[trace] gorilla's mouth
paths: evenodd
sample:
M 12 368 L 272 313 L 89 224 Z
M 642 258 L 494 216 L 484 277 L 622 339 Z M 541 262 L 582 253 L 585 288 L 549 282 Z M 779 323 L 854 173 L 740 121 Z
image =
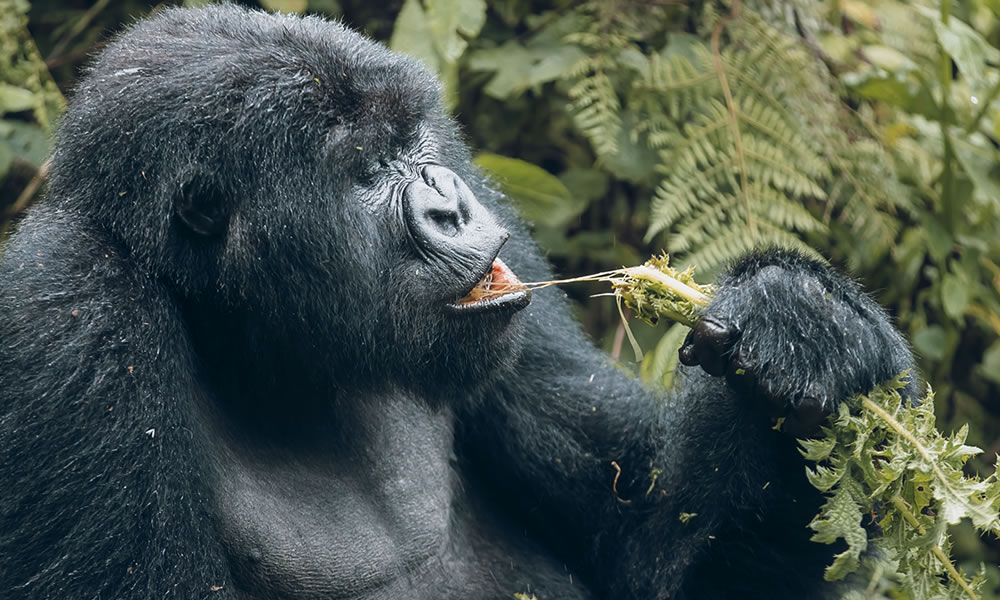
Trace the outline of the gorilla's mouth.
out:
M 530 291 L 500 258 L 495 258 L 486 273 L 466 295 L 447 306 L 453 312 L 465 313 L 486 311 L 503 307 L 514 310 L 518 310 L 525 307 L 530 301 Z

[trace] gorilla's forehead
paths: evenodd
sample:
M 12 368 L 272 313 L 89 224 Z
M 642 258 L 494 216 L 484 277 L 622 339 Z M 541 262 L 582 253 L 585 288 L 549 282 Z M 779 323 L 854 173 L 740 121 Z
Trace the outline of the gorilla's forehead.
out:
M 76 95 L 77 106 L 101 103 L 105 108 L 101 112 L 111 127 L 139 129 L 157 120 L 158 114 L 170 110 L 173 131 L 177 131 L 177 121 L 188 121 L 193 131 L 241 140 L 266 139 L 272 144 L 291 143 L 298 147 L 329 146 L 330 142 L 378 151 L 413 143 L 419 124 L 440 111 L 439 88 L 434 77 L 415 61 L 392 52 L 341 25 L 321 18 L 266 14 L 224 4 L 199 10 L 169 9 L 124 33 L 102 53 Z

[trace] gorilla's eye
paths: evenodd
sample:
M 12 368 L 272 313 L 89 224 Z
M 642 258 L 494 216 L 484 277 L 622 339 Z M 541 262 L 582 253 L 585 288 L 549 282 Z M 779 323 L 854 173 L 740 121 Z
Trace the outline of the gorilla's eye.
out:
M 358 182 L 366 186 L 376 184 L 380 179 L 384 179 L 386 175 L 394 171 L 392 162 L 388 160 L 380 158 L 381 159 L 365 161 L 356 174 Z

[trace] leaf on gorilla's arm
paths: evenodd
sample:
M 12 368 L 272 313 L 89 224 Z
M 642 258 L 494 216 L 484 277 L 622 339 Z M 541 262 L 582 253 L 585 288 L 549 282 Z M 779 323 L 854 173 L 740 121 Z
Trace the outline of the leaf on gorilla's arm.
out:
M 816 533 L 811 537 L 812 541 L 830 544 L 841 538 L 847 542 L 849 548 L 836 556 L 834 562 L 826 569 L 825 580 L 837 580 L 856 570 L 861 553 L 867 549 L 868 541 L 867 533 L 861 525 L 863 516 L 858 501 L 863 499 L 863 492 L 851 481 L 846 485 L 839 485 L 834 493 L 828 497 L 820 512 L 809 525 Z

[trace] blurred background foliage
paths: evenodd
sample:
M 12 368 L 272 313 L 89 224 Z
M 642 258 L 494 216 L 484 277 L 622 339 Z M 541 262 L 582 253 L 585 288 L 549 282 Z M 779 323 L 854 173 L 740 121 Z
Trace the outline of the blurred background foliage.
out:
M 706 280 L 751 245 L 778 244 L 816 254 L 853 273 L 887 307 L 914 345 L 923 374 L 936 390 L 942 428 L 971 423 L 970 441 L 986 451 L 967 468 L 984 473 L 994 470 L 1000 437 L 1000 0 L 820 0 L 689 2 L 670 0 L 386 0 L 259 0 L 263 9 L 333 16 L 426 63 L 445 82 L 445 100 L 479 154 L 477 158 L 516 203 L 561 275 L 570 276 L 641 263 L 653 253 L 668 250 L 680 265 L 695 264 Z M 137 18 L 171 4 L 199 5 L 202 1 L 0 0 L 0 226 L 4 231 L 24 208 L 42 196 L 49 136 L 82 67 L 112 34 Z M 589 334 L 622 361 L 623 331 L 615 303 L 591 294 L 607 291 L 584 284 L 567 289 Z M 650 382 L 669 385 L 683 329 L 632 327 L 646 353 L 637 370 Z M 971 572 L 986 562 L 991 583 L 986 598 L 1000 598 L 1000 541 L 954 531 L 958 562 Z

